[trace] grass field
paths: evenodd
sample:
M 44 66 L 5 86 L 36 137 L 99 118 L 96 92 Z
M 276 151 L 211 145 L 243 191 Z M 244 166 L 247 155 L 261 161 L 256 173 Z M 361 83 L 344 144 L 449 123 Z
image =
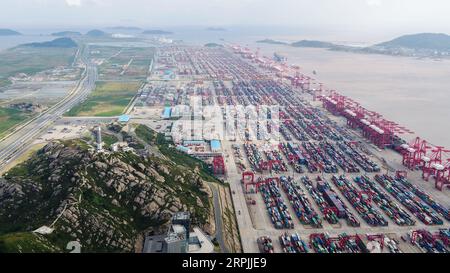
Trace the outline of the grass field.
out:
M 135 132 L 138 137 L 142 140 L 146 142 L 147 144 L 151 145 L 155 144 L 156 136 L 156 132 L 155 132 L 147 127 L 147 126 L 139 124 L 139 125 L 136 126 Z
M 0 106 L 0 137 L 3 137 L 9 129 L 18 124 L 24 121 L 30 117 L 30 115 L 24 113 L 18 110 L 7 108 L 1 108 Z
M 0 253 L 38 253 L 43 252 L 47 253 L 52 252 L 61 252 L 61 249 L 54 246 L 45 239 L 45 237 L 34 234 L 30 232 L 19 232 L 15 233 L 11 233 L 3 235 L 0 235 Z
M 142 80 L 146 78 L 147 76 L 150 63 L 154 55 L 154 48 L 127 48 L 125 47 L 120 49 L 108 47 L 93 47 L 92 50 L 99 53 L 91 56 L 97 58 L 105 58 L 105 62 L 99 66 L 99 80 L 114 80 L 118 79 L 130 81 Z M 130 66 L 126 66 L 131 62 Z
M 90 95 L 84 103 L 73 108 L 65 115 L 70 116 L 114 116 L 121 115 L 130 101 L 137 92 L 141 84 L 138 82 L 98 82 L 95 90 Z
M 110 134 L 106 134 L 102 133 L 102 140 L 104 143 L 106 147 L 107 148 L 108 148 L 113 144 L 117 142 L 118 142 L 118 138 L 115 136 Z
M 0 52 L 0 87 L 5 86 L 9 84 L 8 78 L 19 73 L 25 73 L 30 75 L 59 66 L 67 66 L 73 61 L 75 53 L 77 49 L 71 48 L 70 49 L 64 48 L 53 48 L 49 49 L 26 47 L 18 47 Z

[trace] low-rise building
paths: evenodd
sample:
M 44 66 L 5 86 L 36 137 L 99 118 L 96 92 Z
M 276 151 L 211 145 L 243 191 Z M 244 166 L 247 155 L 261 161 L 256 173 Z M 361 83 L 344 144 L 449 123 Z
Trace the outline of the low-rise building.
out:
M 198 227 L 194 227 L 192 233 L 190 230 L 190 216 L 189 212 L 178 212 L 173 215 L 171 224 L 166 235 L 161 235 L 147 236 L 145 239 L 143 251 L 145 253 L 210 253 L 214 252 L 214 246 L 209 237 Z

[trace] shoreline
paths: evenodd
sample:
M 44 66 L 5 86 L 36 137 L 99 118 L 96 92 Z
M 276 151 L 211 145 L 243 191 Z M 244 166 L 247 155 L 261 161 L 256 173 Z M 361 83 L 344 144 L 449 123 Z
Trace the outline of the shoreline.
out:
M 388 55 L 360 54 L 316 48 L 301 48 L 282 45 L 265 45 L 254 43 L 248 46 L 255 50 L 259 48 L 260 54 L 271 58 L 274 52 L 280 53 L 288 58 L 287 64 L 301 66 L 301 72 L 314 78 L 323 83 L 326 89 L 336 90 L 340 93 L 350 97 L 368 109 L 379 112 L 388 119 L 392 120 L 415 132 L 411 135 L 402 135 L 407 141 L 418 135 L 436 145 L 450 146 L 450 139 L 447 138 L 445 129 L 446 117 L 450 116 L 450 109 L 444 105 L 450 93 L 450 79 L 444 75 L 445 66 L 450 65 L 450 60 L 445 60 L 438 62 L 428 59 L 418 59 L 410 57 L 404 58 Z M 317 75 L 313 75 L 313 71 L 317 71 Z

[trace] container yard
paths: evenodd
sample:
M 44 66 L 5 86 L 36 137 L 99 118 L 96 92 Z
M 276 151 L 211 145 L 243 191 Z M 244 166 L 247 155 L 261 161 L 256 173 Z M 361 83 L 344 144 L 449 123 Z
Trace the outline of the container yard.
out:
M 132 117 L 147 122 L 138 112 L 159 112 L 157 120 L 171 123 L 163 134 L 182 150 L 208 163 L 216 175 L 230 187 L 244 252 L 279 253 L 348 253 L 377 252 L 391 253 L 414 252 L 448 252 L 450 213 L 448 151 L 442 147 L 433 145 L 420 138 L 408 143 L 403 137 L 413 132 L 363 107 L 358 103 L 334 90 L 329 90 L 310 76 L 300 73 L 298 68 L 274 61 L 241 46 L 227 44 L 222 47 L 208 47 L 181 45 L 163 46 L 157 49 L 154 70 L 145 87 L 141 89 Z
M 358 213 L 369 225 L 374 226 L 386 226 L 389 224 L 385 219 L 380 212 L 371 205 L 371 194 L 368 192 L 362 192 L 357 190 L 355 186 L 348 180 L 343 176 L 337 177 L 333 175 L 332 181 Z
M 390 193 L 413 214 L 422 222 L 427 225 L 443 225 L 443 220 L 439 218 L 438 214 L 431 209 L 427 204 L 419 199 L 413 192 L 408 190 L 394 178 L 392 176 L 382 175 L 376 175 L 375 180 Z
M 449 253 L 450 251 L 449 247 L 450 247 L 449 241 L 450 237 L 450 229 L 442 229 L 434 234 L 426 230 L 417 230 L 411 231 L 408 235 L 408 240 L 410 240 L 410 243 L 418 247 L 422 252 L 431 253 Z
M 337 236 L 333 237 L 327 234 L 321 233 L 311 234 L 310 237 L 311 244 L 314 249 L 316 253 L 362 253 L 367 252 L 366 246 L 358 235 L 348 235 L 344 233 Z
M 322 220 L 314 210 L 311 205 L 306 195 L 303 191 L 300 186 L 294 184 L 292 178 L 283 176 L 280 179 L 282 188 L 287 195 L 290 203 L 294 209 L 295 213 L 299 219 L 301 223 L 306 225 L 310 225 L 315 228 L 322 228 Z
M 279 147 L 280 152 L 281 151 L 285 158 L 287 158 L 288 162 L 297 173 L 303 173 L 304 169 L 302 167 L 303 162 L 304 164 L 304 159 L 300 152 L 293 147 L 291 143 L 280 143 L 278 147 Z
M 308 253 L 308 248 L 306 243 L 301 238 L 299 234 L 295 233 L 291 235 L 290 235 L 286 233 L 279 236 L 279 240 L 284 253 Z
M 338 207 L 334 206 L 333 204 L 329 204 L 324 197 L 324 195 L 313 186 L 312 182 L 308 177 L 304 176 L 301 180 L 308 191 L 313 200 L 315 201 L 323 215 L 324 219 L 327 221 L 331 224 L 337 224 L 339 221 L 339 213 L 341 216 L 344 214 L 342 213 L 340 214 Z M 340 210 L 343 211 L 343 209 Z
M 327 202 L 331 209 L 331 210 L 335 211 L 336 215 L 340 218 L 345 218 L 349 226 L 354 227 L 360 227 L 360 222 L 353 214 L 348 208 L 342 200 L 332 188 L 330 184 L 322 179 L 318 179 L 316 187 L 319 192 L 320 192 Z
M 282 197 L 278 185 L 272 181 L 267 184 L 262 185 L 259 189 L 263 198 L 269 215 L 273 224 L 276 229 L 284 229 L 282 228 L 290 229 L 294 228 L 294 224 L 292 220 L 291 214 L 289 213 L 288 208 Z
M 356 182 L 363 192 L 369 193 L 371 200 L 379 207 L 384 211 L 387 216 L 393 220 L 396 224 L 401 225 L 407 225 L 412 226 L 415 224 L 415 220 L 402 208 L 398 205 L 377 185 L 366 176 L 356 177 L 354 181 Z
M 266 236 L 262 236 L 257 239 L 258 246 L 261 253 L 273 253 L 274 250 L 273 245 L 271 238 Z

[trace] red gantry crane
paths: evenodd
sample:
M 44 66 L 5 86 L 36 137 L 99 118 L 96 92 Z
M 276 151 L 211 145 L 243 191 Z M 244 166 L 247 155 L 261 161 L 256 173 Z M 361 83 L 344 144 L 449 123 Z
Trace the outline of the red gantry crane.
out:
M 443 191 L 442 190 L 444 186 L 449 187 L 450 187 L 450 159 L 447 159 L 447 161 L 441 170 L 437 170 L 436 172 L 435 179 L 435 188 L 441 191 Z
M 374 241 L 379 240 L 377 241 L 381 244 L 380 245 L 381 250 L 383 250 L 385 241 L 385 235 L 383 234 L 367 234 L 366 236 L 369 241 Z
M 323 103 L 323 107 L 333 114 L 339 116 L 346 117 L 348 126 L 354 129 L 361 129 L 364 136 L 377 146 L 382 149 L 389 145 L 393 144 L 396 135 L 407 133 L 412 133 L 412 132 L 392 121 L 387 120 L 380 114 L 376 112 L 367 110 L 359 104 L 348 97 L 344 96 L 333 90 L 329 95 L 320 97 Z
M 422 140 L 420 137 L 416 137 L 413 141 L 408 144 L 401 145 L 401 153 L 403 158 L 402 160 L 402 164 L 412 171 L 418 168 L 422 168 L 426 162 L 430 161 L 429 157 L 426 157 L 427 152 L 431 147 L 426 140 Z
M 213 173 L 217 175 L 225 175 L 226 171 L 225 165 L 224 161 L 223 156 L 215 156 L 213 159 Z
M 248 192 L 248 187 L 254 185 L 255 185 L 254 180 L 254 173 L 250 171 L 244 171 L 242 174 L 242 179 L 241 181 L 245 188 L 245 191 Z
M 445 170 L 444 162 L 443 157 L 443 153 L 449 153 L 450 151 L 446 149 L 442 146 L 434 146 L 434 149 L 431 150 L 432 153 L 428 160 L 424 161 L 424 164 L 422 170 L 422 176 L 425 181 L 428 181 L 430 176 L 436 176 L 438 173 L 442 175 Z

